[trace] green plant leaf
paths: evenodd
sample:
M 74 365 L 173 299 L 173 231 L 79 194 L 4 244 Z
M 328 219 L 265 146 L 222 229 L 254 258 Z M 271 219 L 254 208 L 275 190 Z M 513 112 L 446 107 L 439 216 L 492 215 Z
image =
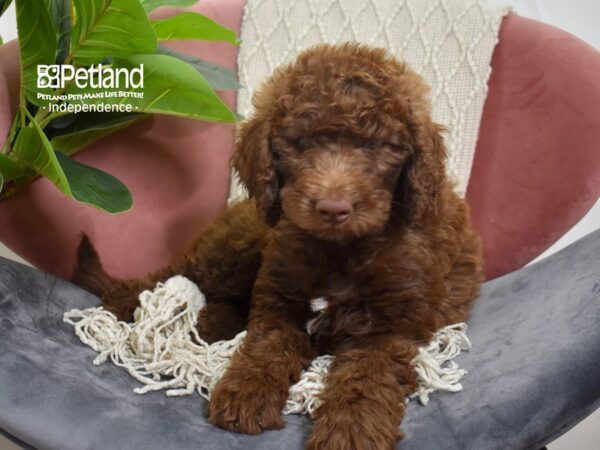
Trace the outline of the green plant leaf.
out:
M 234 31 L 217 23 L 205 16 L 194 12 L 186 12 L 175 16 L 152 22 L 156 34 L 159 41 L 176 40 L 190 40 L 223 41 L 238 45 L 239 42 Z
M 238 82 L 235 72 L 227 68 L 191 56 L 186 54 L 174 51 L 159 44 L 156 51 L 157 53 L 172 56 L 186 62 L 192 66 L 203 75 L 206 80 L 214 90 L 235 90 L 241 88 L 241 86 Z
M 46 130 L 46 134 L 51 137 L 82 132 L 90 130 L 105 129 L 125 123 L 131 123 L 147 116 L 139 113 L 127 112 L 122 113 L 118 112 L 89 112 L 85 113 L 71 114 L 59 117 L 49 123 Z
M 16 140 L 11 154 L 18 163 L 35 171 L 39 174 L 45 176 L 63 192 L 70 196 L 72 196 L 69 184 L 50 143 L 34 120 L 31 124 L 21 129 Z
M 55 63 L 59 64 L 63 63 L 69 52 L 71 23 L 71 0 L 45 0 L 48 9 L 57 34 L 57 50 L 55 58 Z
M 163 6 L 168 6 L 183 7 L 190 6 L 198 2 L 198 0 L 141 0 L 144 9 L 148 12 L 152 11 L 157 8 Z
M 23 168 L 16 162 L 9 157 L 3 154 L 0 154 L 0 173 L 5 181 L 11 180 L 23 175 Z
M 73 27 L 71 38 L 71 52 L 76 63 L 83 65 L 89 65 L 99 63 L 107 56 L 124 57 L 139 53 L 153 53 L 156 47 L 157 42 L 155 33 L 139 0 L 73 0 L 77 19 Z
M 12 2 L 12 0 L 0 0 L 0 18 L 8 8 Z
M 118 127 L 111 128 L 104 130 L 95 130 L 67 135 L 58 136 L 51 139 L 51 143 L 56 150 L 67 155 L 71 155 L 99 140 L 104 137 L 127 127 L 130 124 L 125 124 Z
M 46 65 L 54 63 L 57 47 L 57 35 L 52 20 L 44 2 L 27 0 L 16 0 L 16 13 L 20 52 L 22 88 L 25 97 L 32 103 L 39 106 L 47 105 L 47 102 L 37 98 L 38 93 L 51 94 L 52 90 L 48 88 L 37 88 L 37 75 L 38 65 Z
M 152 113 L 175 115 L 214 122 L 227 122 L 232 123 L 236 121 L 235 115 L 222 101 L 216 94 L 201 74 L 188 64 L 176 58 L 166 55 L 153 54 L 149 55 L 137 55 L 122 59 L 115 58 L 113 67 L 130 69 L 144 65 L 144 88 L 138 89 L 121 87 L 112 91 L 116 93 L 121 92 L 143 93 L 143 98 L 119 98 L 118 96 L 105 98 L 90 98 L 83 100 L 71 101 L 71 103 L 106 104 L 116 105 L 123 104 L 131 104 L 134 111 Z M 98 92 L 90 88 L 81 89 L 73 85 L 68 90 L 69 94 L 78 95 L 93 95 Z
M 115 177 L 105 172 L 93 167 L 78 162 L 57 151 L 56 156 L 68 180 L 73 198 L 78 201 L 111 213 L 123 212 L 131 209 L 133 202 L 131 194 L 125 185 Z
M 70 155 L 106 136 L 127 127 L 132 124 L 148 116 L 144 114 L 134 113 L 88 113 L 84 114 L 77 114 L 74 122 L 67 127 L 60 129 L 50 140 L 53 147 L 58 151 L 67 155 Z
M 80 202 L 85 203 L 111 213 L 121 212 L 130 208 L 132 204 L 131 195 L 124 184 L 111 175 L 81 163 L 71 160 L 68 156 L 56 153 L 43 131 L 34 119 L 23 107 L 22 109 L 30 120 L 30 124 L 21 129 L 11 153 L 17 162 L 46 177 L 65 194 Z
M 57 117 L 51 120 L 44 128 L 44 130 L 49 139 L 56 134 L 60 133 L 60 131 L 70 126 L 77 120 L 84 115 L 72 113 Z

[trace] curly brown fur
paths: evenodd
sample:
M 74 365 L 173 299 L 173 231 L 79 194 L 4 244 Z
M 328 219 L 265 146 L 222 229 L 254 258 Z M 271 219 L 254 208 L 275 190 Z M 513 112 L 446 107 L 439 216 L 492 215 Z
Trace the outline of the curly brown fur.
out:
M 144 278 L 136 280 L 123 280 L 111 277 L 103 269 L 98 256 L 88 238 L 84 234 L 78 250 L 78 266 L 72 280 L 77 284 L 101 296 L 103 308 L 115 314 L 120 320 L 132 321 L 134 312 L 139 304 L 138 295 L 144 290 L 154 288 L 157 282 L 165 280 L 174 274 L 182 274 L 199 285 L 207 298 L 208 303 L 201 313 L 198 320 L 198 330 L 208 342 L 231 338 L 244 329 L 247 319 L 252 289 L 261 261 L 261 253 L 265 243 L 266 225 L 260 220 L 252 203 L 246 202 L 231 207 L 205 232 L 194 242 L 182 261 L 165 268 Z
M 284 426 L 280 415 L 290 384 L 299 377 L 301 370 L 318 352 L 336 355 L 307 446 L 311 449 L 391 449 L 402 434 L 397 430 L 404 413 L 404 396 L 416 389 L 416 377 L 410 363 L 419 345 L 429 340 L 436 328 L 466 319 L 482 279 L 479 242 L 471 230 L 467 205 L 455 194 L 445 172 L 445 150 L 440 127 L 431 121 L 428 87 L 418 75 L 382 50 L 351 43 L 338 46 L 322 45 L 302 53 L 295 62 L 276 71 L 254 96 L 255 114 L 240 126 L 233 162 L 252 199 L 230 208 L 194 245 L 183 262 L 140 281 L 113 281 L 103 288 L 105 306 L 127 318 L 137 303 L 134 293 L 171 274 L 180 272 L 197 282 L 215 308 L 199 322 L 200 332 L 212 338 L 233 336 L 248 315 L 247 338 L 210 398 L 209 419 L 222 428 L 251 434 Z M 306 322 L 314 318 L 309 300 L 319 297 L 327 297 L 329 307 L 316 318 L 311 337 L 306 333 Z M 84 285 L 93 285 L 94 258 L 86 258 L 86 250 L 81 257 L 93 270 L 81 270 Z

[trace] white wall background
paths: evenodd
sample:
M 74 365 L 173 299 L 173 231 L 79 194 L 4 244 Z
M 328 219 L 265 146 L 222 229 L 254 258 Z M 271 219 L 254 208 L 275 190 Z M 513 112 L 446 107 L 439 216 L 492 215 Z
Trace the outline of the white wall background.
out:
M 493 2 L 511 4 L 518 14 L 543 21 L 563 29 L 579 37 L 600 50 L 600 0 L 487 0 Z M 600 450 L 600 411 L 597 411 L 573 429 L 554 442 L 549 446 L 550 450 Z M 600 228 L 600 200 L 593 209 L 568 233 L 538 259 L 545 257 L 585 235 Z M 0 36 L 6 41 L 16 38 L 16 25 L 13 5 L 0 20 Z M 0 437 L 0 450 L 12 450 L 17 448 Z
M 0 19 L 0 35 L 5 42 L 16 38 L 17 36 L 16 26 L 15 9 L 14 2 Z

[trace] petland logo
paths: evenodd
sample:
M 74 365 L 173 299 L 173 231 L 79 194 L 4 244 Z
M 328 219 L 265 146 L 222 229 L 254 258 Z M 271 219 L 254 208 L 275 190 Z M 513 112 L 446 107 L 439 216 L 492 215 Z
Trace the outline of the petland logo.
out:
M 139 67 L 133 69 L 105 67 L 101 64 L 87 68 L 76 68 L 69 64 L 62 65 L 55 64 L 51 65 L 37 65 L 37 85 L 38 89 L 46 88 L 63 89 L 72 81 L 79 89 L 85 89 L 89 87 L 96 89 L 142 89 L 144 86 L 144 67 L 142 63 Z
M 139 106 L 144 97 L 144 68 L 143 63 L 134 68 L 118 68 L 106 67 L 100 64 L 86 68 L 76 68 L 71 65 L 37 65 L 37 89 L 52 89 L 52 93 L 42 92 L 37 92 L 37 99 L 48 103 L 43 107 L 53 113 L 108 112 L 130 112 L 139 110 Z

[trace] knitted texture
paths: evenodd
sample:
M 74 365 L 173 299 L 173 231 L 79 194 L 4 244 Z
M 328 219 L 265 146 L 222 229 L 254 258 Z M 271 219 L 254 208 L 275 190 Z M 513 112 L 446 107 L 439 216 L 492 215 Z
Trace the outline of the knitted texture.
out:
M 433 120 L 449 128 L 445 140 L 449 152 L 448 161 L 449 174 L 457 181 L 456 191 L 464 196 L 471 169 L 482 111 L 487 92 L 487 82 L 491 72 L 490 64 L 502 17 L 509 11 L 508 7 L 475 0 L 247 0 L 241 30 L 242 41 L 238 57 L 239 79 L 244 88 L 238 91 L 238 109 L 243 116 L 252 114 L 251 99 L 253 92 L 277 66 L 292 61 L 299 52 L 320 42 L 335 43 L 354 41 L 385 48 L 398 58 L 405 61 L 432 86 Z M 230 202 L 247 196 L 234 174 L 230 194 Z
M 134 389 L 134 393 L 143 394 L 151 391 L 166 390 L 166 396 L 190 395 L 195 392 L 209 400 L 211 391 L 226 370 L 231 357 L 243 342 L 246 332 L 241 332 L 231 340 L 208 344 L 200 338 L 195 327 L 199 311 L 205 306 L 205 298 L 196 285 L 185 277 L 175 276 L 163 283 L 159 283 L 153 291 L 144 291 L 139 295 L 140 305 L 135 311 L 133 324 L 118 321 L 114 315 L 100 307 L 69 311 L 64 314 L 64 321 L 74 326 L 76 335 L 99 354 L 93 362 L 96 366 L 110 359 L 114 364 L 127 370 L 129 374 L 144 385 Z M 466 324 L 457 324 L 440 329 L 427 346 L 419 348 L 418 354 L 412 362 L 418 377 L 419 389 L 409 398 L 417 398 L 425 406 L 432 392 L 439 390 L 454 392 L 463 389 L 459 382 L 466 373 L 452 359 L 465 350 L 470 350 L 470 343 L 466 336 Z M 302 374 L 299 381 L 290 388 L 289 397 L 283 410 L 284 414 L 298 413 L 311 414 L 322 404 L 319 395 L 325 386 L 327 373 L 334 358 L 328 354 L 316 358 Z

